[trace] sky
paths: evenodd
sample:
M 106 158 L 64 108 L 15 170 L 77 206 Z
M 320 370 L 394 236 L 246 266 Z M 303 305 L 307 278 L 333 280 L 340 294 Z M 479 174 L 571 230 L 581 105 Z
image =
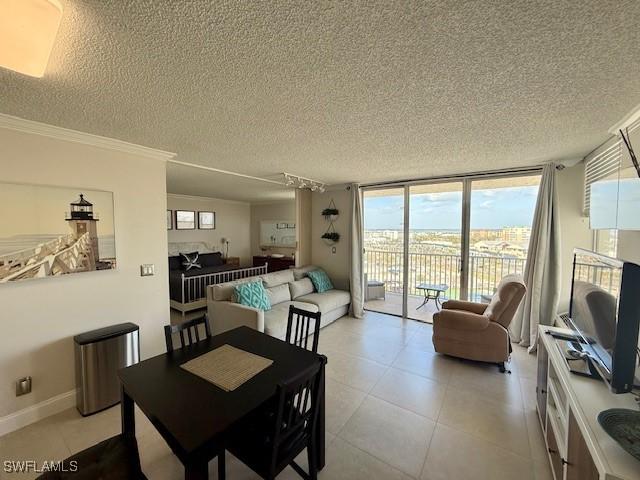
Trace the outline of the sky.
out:
M 630 178 L 628 179 L 621 179 L 619 183 L 617 179 L 597 182 L 591 185 L 590 219 L 591 229 L 612 229 L 617 228 L 625 230 L 640 230 L 640 216 L 637 212 L 640 208 L 640 178 Z
M 85 189 L 21 184 L 0 183 L 0 238 L 11 237 L 17 235 L 59 235 L 71 233 L 69 223 L 65 221 L 65 212 L 70 212 L 70 203 L 78 199 L 80 193 L 84 193 L 87 200 L 93 203 L 95 212 L 100 217 L 97 226 L 98 236 L 104 236 L 113 235 L 114 231 L 113 196 L 112 192 L 97 191 Z
M 531 226 L 538 188 L 537 186 L 525 186 L 527 187 L 500 188 L 472 191 L 471 202 L 471 229 L 498 229 L 510 226 Z M 442 193 L 416 194 L 411 196 L 410 205 L 410 229 L 456 230 L 461 228 L 462 192 L 446 192 Z M 383 197 L 365 197 L 364 203 L 365 229 L 402 229 L 403 215 L 403 199 L 401 195 Z

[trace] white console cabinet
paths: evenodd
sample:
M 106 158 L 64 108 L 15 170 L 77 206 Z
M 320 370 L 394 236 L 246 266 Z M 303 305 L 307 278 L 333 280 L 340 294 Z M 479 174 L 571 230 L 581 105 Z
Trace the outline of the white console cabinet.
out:
M 639 409 L 632 394 L 612 394 L 603 382 L 573 374 L 569 371 L 564 355 L 551 332 L 570 333 L 570 331 L 553 327 L 541 326 L 539 332 L 538 350 L 537 395 L 537 408 L 547 447 L 549 460 L 555 480 L 640 480 L 640 462 L 621 448 L 602 428 L 597 421 L 597 416 L 601 411 L 611 408 L 622 408 Z

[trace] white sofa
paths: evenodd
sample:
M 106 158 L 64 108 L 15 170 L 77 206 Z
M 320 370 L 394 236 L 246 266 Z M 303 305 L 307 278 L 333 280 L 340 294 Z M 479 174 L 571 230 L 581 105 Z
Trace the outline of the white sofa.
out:
M 290 305 L 313 312 L 321 311 L 321 328 L 347 314 L 350 302 L 350 292 L 336 289 L 321 293 L 317 293 L 306 273 L 317 268 L 313 266 L 299 268 L 280 271 L 207 287 L 207 307 L 213 333 L 217 334 L 244 325 L 278 338 L 283 339 L 286 334 L 289 307 Z M 272 308 L 266 311 L 231 302 L 234 286 L 261 279 L 271 299 Z

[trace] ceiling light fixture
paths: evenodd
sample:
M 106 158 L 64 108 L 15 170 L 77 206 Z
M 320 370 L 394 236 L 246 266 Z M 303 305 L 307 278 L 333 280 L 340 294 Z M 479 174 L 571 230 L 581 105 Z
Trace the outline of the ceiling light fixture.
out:
M 299 176 L 283 172 L 284 180 L 285 185 L 300 189 L 308 189 L 315 192 L 316 191 L 323 193 L 326 189 L 326 184 L 322 182 Z
M 58 0 L 0 0 L 0 66 L 23 74 L 35 77 L 42 77 L 45 71 L 62 16 L 62 6 Z

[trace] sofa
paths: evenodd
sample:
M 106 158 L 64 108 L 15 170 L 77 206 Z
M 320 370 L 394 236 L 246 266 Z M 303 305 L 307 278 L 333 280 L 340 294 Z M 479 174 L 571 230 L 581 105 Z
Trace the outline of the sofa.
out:
M 247 326 L 280 339 L 285 338 L 290 305 L 313 312 L 321 311 L 321 327 L 328 325 L 348 313 L 351 297 L 348 291 L 334 289 L 321 293 L 316 292 L 311 281 L 305 274 L 318 268 L 314 266 L 304 267 L 280 271 L 211 286 L 207 287 L 207 303 L 208 313 L 214 335 L 242 326 Z M 266 311 L 232 302 L 234 287 L 240 284 L 258 280 L 262 281 L 270 299 L 271 309 Z
M 470 360 L 497 363 L 501 371 L 505 371 L 504 363 L 508 360 L 511 350 L 508 328 L 526 291 L 522 276 L 515 274 L 505 276 L 499 284 L 496 291 L 489 304 L 452 300 L 444 302 L 442 310 L 433 316 L 433 344 L 436 352 Z

